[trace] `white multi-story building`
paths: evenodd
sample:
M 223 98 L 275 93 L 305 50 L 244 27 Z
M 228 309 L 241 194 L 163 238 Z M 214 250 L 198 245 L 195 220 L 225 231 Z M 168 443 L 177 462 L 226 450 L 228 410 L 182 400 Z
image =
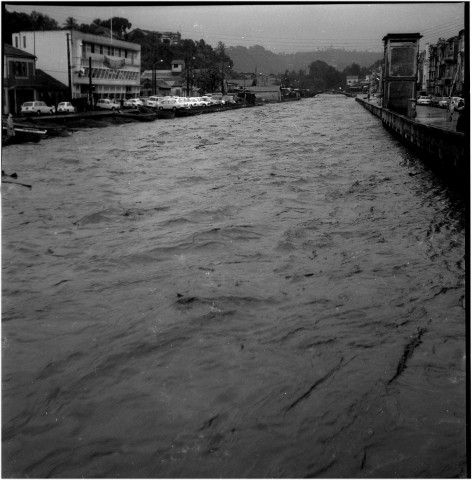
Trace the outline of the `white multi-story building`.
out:
M 74 30 L 57 30 L 53 31 L 24 31 L 12 34 L 12 45 L 37 56 L 36 66 L 69 87 L 72 98 L 84 97 L 93 92 L 97 97 L 119 99 L 139 96 L 140 84 L 141 45 L 128 42 L 111 37 L 88 34 Z

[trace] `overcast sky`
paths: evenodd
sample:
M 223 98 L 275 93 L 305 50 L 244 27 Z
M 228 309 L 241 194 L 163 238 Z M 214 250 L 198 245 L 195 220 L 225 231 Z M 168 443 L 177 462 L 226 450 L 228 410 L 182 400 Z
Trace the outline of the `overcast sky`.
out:
M 423 35 L 421 46 L 428 42 L 435 43 L 440 36 L 446 38 L 456 35 L 464 26 L 464 3 L 458 2 L 381 3 L 363 4 L 359 3 L 347 4 L 299 4 L 294 3 L 254 5 L 232 2 L 225 5 L 173 4 L 169 5 L 159 2 L 126 3 L 114 2 L 97 4 L 89 3 L 79 6 L 64 2 L 43 4 L 31 2 L 28 6 L 4 1 L 7 10 L 29 13 L 35 10 L 54 18 L 62 26 L 67 17 L 73 16 L 79 23 L 91 23 L 96 17 L 104 20 L 114 16 L 127 18 L 132 24 L 132 28 L 163 31 L 180 31 L 183 38 L 196 40 L 203 39 L 214 48 L 220 40 L 227 46 L 245 46 L 260 45 L 276 53 L 306 51 L 329 47 L 361 50 L 382 51 L 382 37 L 388 33 L 419 33 Z

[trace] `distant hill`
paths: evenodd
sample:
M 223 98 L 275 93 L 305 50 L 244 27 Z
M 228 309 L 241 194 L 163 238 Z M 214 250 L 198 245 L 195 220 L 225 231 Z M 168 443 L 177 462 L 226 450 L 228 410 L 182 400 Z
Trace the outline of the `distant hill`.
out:
M 287 70 L 296 72 L 307 67 L 313 62 L 319 60 L 323 61 L 341 71 L 354 62 L 362 67 L 368 67 L 374 64 L 378 60 L 383 59 L 383 52 L 353 51 L 349 51 L 341 49 L 328 49 L 310 52 L 300 52 L 292 54 L 276 54 L 267 50 L 263 46 L 256 45 L 248 48 L 240 46 L 226 48 L 226 53 L 234 62 L 233 70 L 236 72 L 254 72 L 266 74 L 276 74 L 283 73 Z

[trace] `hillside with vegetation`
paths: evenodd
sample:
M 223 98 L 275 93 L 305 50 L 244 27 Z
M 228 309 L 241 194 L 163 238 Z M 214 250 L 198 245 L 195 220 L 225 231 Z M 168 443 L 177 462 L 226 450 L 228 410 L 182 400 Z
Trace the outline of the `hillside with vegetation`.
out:
M 254 72 L 266 74 L 277 74 L 286 70 L 293 71 L 306 70 L 314 61 L 322 61 L 335 68 L 340 71 L 344 70 L 348 66 L 355 63 L 363 67 L 368 67 L 372 65 L 383 57 L 383 52 L 353 51 L 338 49 L 333 49 L 315 50 L 311 52 L 300 52 L 292 54 L 276 54 L 267 50 L 261 46 L 258 45 L 250 47 L 227 47 L 227 53 L 233 62 L 234 70 L 238 72 Z
M 364 76 L 370 73 L 370 67 L 379 63 L 383 56 L 381 52 L 373 52 L 348 51 L 341 49 L 329 49 L 289 54 L 276 54 L 258 45 L 250 47 L 227 47 L 220 41 L 215 49 L 201 40 L 182 39 L 178 45 L 170 45 L 160 42 L 156 33 L 138 28 L 132 29 L 132 25 L 126 18 L 114 17 L 106 20 L 96 19 L 90 24 L 80 24 L 72 17 L 67 18 L 63 25 L 59 25 L 54 19 L 35 11 L 29 14 L 4 11 L 4 27 L 2 35 L 4 43 L 10 43 L 12 33 L 24 30 L 68 30 L 73 29 L 87 33 L 110 36 L 112 31 L 115 38 L 141 44 L 141 70 L 170 69 L 173 59 L 183 59 L 190 68 L 187 72 L 187 81 L 205 91 L 224 90 L 224 78 L 237 78 L 240 73 L 273 74 L 280 78 L 282 86 L 318 91 L 330 88 L 345 88 L 347 75 Z

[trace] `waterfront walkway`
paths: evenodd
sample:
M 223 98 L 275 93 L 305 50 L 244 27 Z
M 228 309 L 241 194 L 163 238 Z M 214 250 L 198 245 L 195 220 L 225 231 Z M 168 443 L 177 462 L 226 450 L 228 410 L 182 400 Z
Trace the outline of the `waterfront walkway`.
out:
M 442 109 L 442 108 L 419 105 L 417 105 L 416 110 L 417 114 L 415 120 L 417 122 L 438 128 L 452 131 L 456 131 L 456 126 L 459 114 L 458 112 L 454 112 L 452 121 L 448 120 L 448 116 L 447 109 Z M 368 102 L 374 105 L 379 105 L 379 99 L 372 99 Z M 366 101 L 366 98 L 361 97 Z

